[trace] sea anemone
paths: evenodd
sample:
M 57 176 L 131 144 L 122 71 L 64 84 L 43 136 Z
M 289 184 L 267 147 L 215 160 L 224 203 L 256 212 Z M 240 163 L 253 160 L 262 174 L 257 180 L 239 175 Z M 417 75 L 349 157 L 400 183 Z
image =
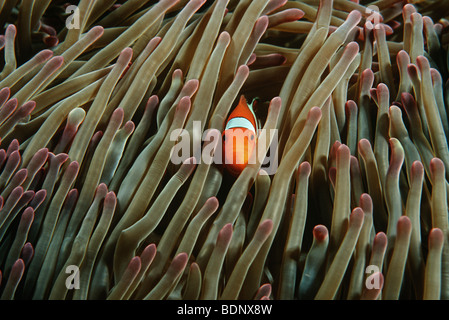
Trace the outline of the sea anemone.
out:
M 205 299 L 341 299 L 449 299 L 449 231 L 448 210 L 449 152 L 448 83 L 449 7 L 445 1 L 250 0 L 134 0 L 58 1 L 0 0 L 2 66 L 0 76 L 0 299 L 30 300 Z M 226 119 L 242 96 L 257 100 L 255 112 L 263 132 L 257 139 L 257 146 L 242 172 L 231 176 L 218 155 Z M 184 142 L 188 151 L 177 163 L 173 157 Z

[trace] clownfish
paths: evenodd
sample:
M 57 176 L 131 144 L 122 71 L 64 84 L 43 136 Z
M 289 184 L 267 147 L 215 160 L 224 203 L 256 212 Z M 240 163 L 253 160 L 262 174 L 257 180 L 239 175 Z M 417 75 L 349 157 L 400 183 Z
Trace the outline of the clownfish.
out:
M 222 135 L 223 143 L 224 166 L 232 175 L 237 176 L 241 173 L 248 163 L 250 157 L 257 144 L 258 128 L 258 122 L 253 109 L 255 98 L 250 105 L 248 104 L 243 94 L 242 95 L 237 106 L 231 113 L 228 118 Z

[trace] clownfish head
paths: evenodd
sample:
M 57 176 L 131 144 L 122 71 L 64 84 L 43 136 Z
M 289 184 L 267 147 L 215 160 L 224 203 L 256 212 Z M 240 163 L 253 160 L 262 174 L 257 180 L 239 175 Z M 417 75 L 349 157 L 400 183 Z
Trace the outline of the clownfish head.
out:
M 253 151 L 256 147 L 258 131 L 257 126 L 257 120 L 252 109 L 253 103 L 248 105 L 244 96 L 242 95 L 236 108 L 231 113 L 227 120 L 225 129 L 222 135 L 223 139 L 223 145 L 224 165 L 229 172 L 235 176 L 239 175 L 247 165 Z

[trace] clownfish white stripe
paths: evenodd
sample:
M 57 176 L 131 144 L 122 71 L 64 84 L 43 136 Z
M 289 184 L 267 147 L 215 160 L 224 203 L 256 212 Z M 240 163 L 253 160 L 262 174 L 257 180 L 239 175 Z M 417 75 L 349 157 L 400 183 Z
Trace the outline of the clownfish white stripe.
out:
M 236 117 L 231 119 L 227 122 L 225 130 L 231 129 L 234 128 L 244 128 L 253 131 L 255 134 L 256 132 L 256 131 L 252 123 L 247 119 L 243 117 Z

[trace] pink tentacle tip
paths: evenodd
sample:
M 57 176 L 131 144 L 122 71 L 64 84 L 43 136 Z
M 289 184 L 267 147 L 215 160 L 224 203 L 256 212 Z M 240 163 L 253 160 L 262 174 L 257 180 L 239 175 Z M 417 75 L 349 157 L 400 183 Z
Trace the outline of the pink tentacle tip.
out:
M 269 23 L 269 19 L 268 16 L 264 15 L 260 17 L 256 20 L 256 21 L 253 32 L 254 32 L 257 34 L 259 34 L 264 33 L 267 28 Z
M 422 19 L 423 17 L 420 13 L 416 12 L 415 12 L 413 13 L 412 13 L 410 17 L 411 17 L 412 24 L 413 23 L 420 23 L 420 24 L 422 23 Z
M 193 96 L 194 93 L 198 90 L 199 86 L 199 80 L 197 79 L 191 79 L 186 82 L 183 88 L 183 91 L 188 92 L 188 93 L 184 98 L 188 97 L 190 100 L 190 96 L 189 95 Z
M 333 157 L 335 157 L 338 149 L 342 144 L 340 141 L 336 140 L 332 145 L 330 151 L 330 155 Z
M 191 99 L 189 96 L 185 96 L 183 97 L 182 97 L 178 104 L 177 109 L 176 107 L 176 112 L 180 112 L 182 114 L 187 114 L 189 111 L 191 107 Z
M 39 149 L 37 153 L 35 154 L 39 156 L 45 156 L 43 157 L 47 158 L 49 153 L 49 149 L 47 148 L 43 148 Z
M 206 200 L 206 201 L 205 205 L 209 206 L 214 212 L 219 206 L 219 199 L 214 196 L 211 197 Z
M 222 41 L 227 44 L 231 41 L 231 37 L 229 33 L 226 31 L 222 31 L 224 32 L 221 32 L 219 36 L 218 41 Z
M 409 15 L 410 15 L 415 12 L 416 12 L 416 9 L 414 5 L 410 3 L 406 3 L 408 4 L 405 4 L 403 8 L 403 12 L 408 14 Z
M 301 163 L 298 169 L 299 170 L 299 174 L 305 176 L 309 176 L 311 172 L 311 164 L 307 161 L 305 161 Z
M 17 31 L 17 29 L 15 25 L 13 24 L 9 24 L 6 30 L 5 34 L 6 36 L 11 35 L 15 36 L 15 34 Z
M 126 122 L 123 128 L 124 128 L 125 131 L 129 134 L 130 134 L 134 131 L 135 127 L 135 125 L 133 121 L 130 120 Z
M 187 253 L 183 252 L 181 253 L 180 253 L 176 256 L 173 259 L 171 265 L 175 269 L 179 271 L 182 271 L 186 267 L 188 260 L 189 257 Z
M 175 69 L 173 72 L 172 76 L 172 80 L 176 79 L 177 78 L 182 78 L 183 74 L 183 71 L 180 69 Z
M 389 108 L 388 112 L 390 117 L 390 120 L 395 117 L 401 117 L 402 114 L 401 107 L 402 106 L 401 103 L 399 103 L 395 102 L 394 104 L 393 102 Z M 395 126 L 394 121 L 392 125 Z
M 69 155 L 65 153 L 60 153 L 53 157 L 57 160 L 55 161 L 57 161 L 62 164 L 63 163 L 67 161 L 69 157 Z M 52 154 L 51 152 L 49 155 Z
M 2 116 L 2 118 L 6 119 L 7 118 L 16 110 L 18 104 L 18 100 L 16 98 L 12 98 L 5 103 L 1 109 L 2 113 L 4 113 Z
M 109 216 L 111 216 L 115 213 L 115 209 L 117 204 L 117 199 L 115 194 L 113 191 L 109 191 L 111 192 L 107 193 L 104 200 L 103 213 Z
M 34 249 L 33 245 L 29 242 L 27 242 L 23 247 L 21 252 L 21 256 L 24 261 L 26 265 L 28 265 L 34 255 Z
M 18 105 L 18 101 L 17 98 L 14 97 L 12 98 L 9 100 L 8 100 L 7 104 L 10 103 L 10 104 L 18 106 L 16 105 Z M 14 140 L 16 140 L 15 138 Z
M 55 56 L 57 57 L 53 57 L 47 62 L 46 67 L 51 70 L 56 70 L 60 68 L 63 65 L 64 61 L 64 57 L 62 56 Z
M 419 77 L 419 71 L 417 65 L 409 63 L 407 67 L 407 72 L 410 78 L 411 77 L 413 79 L 418 79 Z
M 377 87 L 377 95 L 379 96 L 383 95 L 388 94 L 389 90 L 387 85 L 383 83 L 379 83 Z
M 47 191 L 46 189 L 42 189 L 37 191 L 33 199 L 32 205 L 35 210 L 45 199 L 47 195 Z
M 416 58 L 416 62 L 418 67 L 421 71 L 422 72 L 424 70 L 430 69 L 430 64 L 427 58 L 426 57 L 421 55 Z
M 406 234 L 410 233 L 412 228 L 412 224 L 410 218 L 406 216 L 401 216 L 398 220 L 397 225 L 397 229 L 398 235 L 401 234 Z
M 111 116 L 111 120 L 116 121 L 122 122 L 124 117 L 124 112 L 123 108 L 116 108 L 112 114 Z
M 348 100 L 345 104 L 346 113 L 349 115 L 351 114 L 355 114 L 358 110 L 358 108 L 356 102 L 352 100 Z
M 360 227 L 362 226 L 364 219 L 364 211 L 359 207 L 355 207 L 351 213 L 350 217 L 349 226 Z
M 11 91 L 9 87 L 5 87 L 0 90 L 0 97 L 4 98 L 6 100 L 8 99 L 11 93 Z M 50 49 L 49 51 L 51 52 Z
M 408 53 L 404 50 L 400 50 L 397 55 L 397 59 L 398 63 L 400 61 L 405 63 L 405 61 L 407 65 L 410 64 L 410 57 Z
M 337 159 L 337 161 L 342 160 L 349 162 L 350 160 L 351 155 L 350 150 L 348 146 L 344 144 L 341 144 L 338 148 L 336 153 Z
M 434 181 L 440 178 L 444 178 L 445 174 L 445 168 L 444 164 L 442 160 L 438 158 L 433 158 L 430 162 L 430 169 L 431 179 Z
M 159 97 L 156 95 L 152 95 L 148 100 L 146 106 L 146 110 L 144 111 L 147 111 L 147 109 L 154 108 L 156 108 L 159 103 Z
M 347 20 L 351 20 L 355 22 L 357 24 L 362 19 L 362 15 L 359 11 L 355 10 L 352 10 L 347 17 Z
M 270 111 L 279 111 L 282 105 L 282 99 L 278 96 L 271 99 L 269 109 L 270 107 Z
M 151 51 L 161 43 L 162 39 L 161 37 L 157 36 L 155 37 L 153 37 L 149 42 L 146 48 L 146 49 L 151 48 Z M 178 69 L 176 70 L 181 70 L 179 69 Z
M 422 18 L 424 23 L 425 28 L 427 24 L 427 27 L 431 27 L 435 24 L 434 23 L 431 17 L 427 16 L 423 16 Z
M 228 246 L 232 238 L 233 232 L 233 227 L 231 223 L 229 223 L 222 227 L 222 228 L 218 234 L 216 244 L 218 245 L 216 246 L 226 247 Z
M 21 200 L 22 203 L 27 204 L 32 200 L 35 195 L 35 191 L 31 190 L 28 190 L 24 192 L 20 200 Z
M 24 168 L 21 169 L 15 173 L 14 177 L 18 180 L 23 182 L 26 178 L 28 175 L 28 169 Z
M 386 247 L 387 245 L 388 239 L 385 233 L 383 232 L 378 232 L 375 236 L 373 242 L 373 246 Z
M 18 200 L 23 194 L 24 191 L 22 186 L 16 186 L 12 191 L 9 196 L 9 198 L 16 199 Z
M 358 53 L 360 48 L 358 43 L 354 41 L 353 41 L 348 44 L 347 45 L 344 52 L 344 55 L 348 55 L 350 58 L 354 58 Z
M 73 161 L 68 165 L 67 170 L 73 171 L 76 175 L 78 173 L 80 166 L 79 162 L 77 161 Z
M 32 219 L 34 216 L 34 208 L 30 207 L 27 207 L 22 214 L 22 219 L 27 220 Z
M 390 160 L 390 166 L 392 170 L 399 171 L 401 166 L 402 166 L 404 158 L 404 152 L 400 143 L 396 138 L 390 138 L 389 141 L 390 147 L 392 151 L 391 153 Z
M 95 26 L 89 30 L 88 34 L 90 35 L 94 35 L 94 37 L 99 37 L 103 35 L 104 33 L 104 27 L 100 26 Z
M 430 230 L 428 238 L 429 247 L 434 248 L 440 248 L 443 246 L 444 242 L 444 234 L 442 230 L 438 228 L 434 228 Z
M 133 55 L 133 49 L 131 47 L 127 47 L 125 48 L 121 51 L 120 56 L 124 55 L 123 56 L 123 58 L 126 59 L 131 59 Z
M 32 101 L 29 101 L 27 102 L 19 108 L 18 112 L 21 117 L 25 117 L 32 113 L 36 106 L 36 102 Z
M 142 260 L 147 259 L 152 260 L 156 254 L 157 250 L 157 248 L 156 244 L 152 243 L 148 245 L 147 245 L 143 251 L 142 250 L 141 258 Z
M 11 272 L 11 276 L 16 277 L 14 276 L 19 276 L 19 278 L 21 277 L 23 273 L 25 268 L 25 264 L 23 260 L 19 258 L 19 259 L 16 260 L 12 267 Z
M 423 176 L 424 172 L 424 168 L 422 162 L 417 160 L 412 163 L 411 170 L 411 175 L 412 179 L 415 177 Z
M 368 139 L 362 138 L 364 139 L 359 140 L 358 144 L 358 148 L 362 155 L 366 155 L 366 152 L 370 149 L 372 148 L 370 141 Z
M 133 274 L 138 274 L 141 268 L 141 258 L 138 256 L 136 256 L 132 258 L 127 267 L 127 269 Z
M 359 206 L 363 209 L 365 213 L 368 212 L 372 212 L 373 208 L 373 204 L 371 196 L 367 193 L 363 193 L 360 197 L 359 202 Z
M 10 162 L 10 161 L 14 163 L 16 163 L 20 162 L 21 158 L 21 156 L 19 150 L 15 150 L 11 152 L 8 157 L 8 162 Z
M 432 81 L 435 85 L 441 85 L 442 81 L 442 78 L 440 72 L 436 69 L 432 68 L 430 69 Z
M 243 65 L 239 66 L 237 70 L 236 75 L 242 75 L 244 78 L 248 77 L 249 73 L 249 71 L 250 71 L 248 66 L 246 65 Z
M 256 231 L 255 238 L 256 238 L 260 241 L 265 241 L 266 239 L 271 233 L 273 229 L 274 225 L 272 220 L 270 219 L 266 219 L 260 223 Z
M 299 9 L 292 8 L 294 9 L 288 9 L 289 14 L 288 15 L 289 20 L 287 21 L 295 21 L 300 19 L 304 17 L 305 16 L 305 12 Z
M 108 193 L 108 188 L 106 184 L 105 183 L 101 183 L 97 186 L 96 191 L 97 194 L 106 195 L 107 191 Z
M 314 107 L 312 107 L 309 112 L 307 118 L 307 120 L 310 120 L 317 123 L 320 121 L 322 114 L 321 108 L 320 108 L 316 106 Z
M 327 238 L 328 238 L 329 234 L 327 227 L 323 225 L 316 225 L 313 229 L 313 235 L 314 239 L 320 243 L 324 242 Z
M 116 195 L 114 191 L 110 191 L 106 194 L 105 198 L 105 202 L 115 202 L 117 198 L 116 199 Z

